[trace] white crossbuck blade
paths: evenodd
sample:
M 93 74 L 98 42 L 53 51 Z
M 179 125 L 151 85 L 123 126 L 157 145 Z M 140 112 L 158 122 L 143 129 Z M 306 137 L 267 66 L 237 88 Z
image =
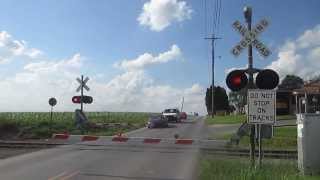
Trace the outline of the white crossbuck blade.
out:
M 82 82 L 80 78 L 76 78 L 76 80 L 80 83 L 78 84 L 82 84 Z
M 81 89 L 81 85 L 77 87 L 79 88 L 76 89 L 76 92 L 79 92 Z
M 88 82 L 89 78 L 87 77 L 86 77 L 83 82 L 83 84 L 86 84 Z
M 85 85 L 82 87 L 88 91 L 91 89 L 86 85 Z
M 271 54 L 271 51 L 261 42 L 257 39 L 257 36 L 264 31 L 269 24 L 269 22 L 265 19 L 263 19 L 250 31 L 243 25 L 238 21 L 235 21 L 232 26 L 233 26 L 236 31 L 240 33 L 243 37 L 243 38 L 237 45 L 232 48 L 231 53 L 235 56 L 236 56 L 240 55 L 243 50 L 251 44 L 257 49 L 262 56 L 267 57 Z

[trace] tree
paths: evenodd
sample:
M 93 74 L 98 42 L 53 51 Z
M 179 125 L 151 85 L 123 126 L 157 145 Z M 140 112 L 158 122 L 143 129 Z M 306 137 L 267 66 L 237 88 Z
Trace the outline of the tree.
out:
M 226 112 L 229 108 L 228 97 L 225 89 L 219 86 L 215 87 L 214 88 L 214 113 L 218 110 L 226 110 Z M 209 87 L 211 88 L 207 88 L 205 100 L 206 105 L 208 114 L 212 114 L 212 86 Z
M 279 86 L 278 87 L 279 90 L 290 90 L 302 88 L 304 84 L 304 80 L 301 78 L 297 76 L 293 75 L 287 75 L 281 82 Z
M 235 106 L 237 113 L 244 114 L 245 112 L 245 106 L 247 103 L 247 89 L 245 88 L 241 90 L 236 92 L 230 92 L 229 95 L 229 103 L 234 106 Z

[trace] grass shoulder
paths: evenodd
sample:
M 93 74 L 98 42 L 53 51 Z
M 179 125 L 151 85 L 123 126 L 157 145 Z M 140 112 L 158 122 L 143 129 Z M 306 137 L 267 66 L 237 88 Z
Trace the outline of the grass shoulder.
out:
M 274 136 L 270 139 L 263 139 L 262 141 L 263 149 L 277 149 L 296 150 L 297 148 L 297 128 L 295 127 L 275 127 L 274 130 Z M 245 136 L 241 138 L 240 142 L 239 147 L 247 148 L 249 147 L 249 143 L 250 141 L 248 136 Z M 228 140 L 232 137 L 233 133 L 227 133 L 221 135 L 217 137 L 217 139 Z
M 210 125 L 213 124 L 240 124 L 246 121 L 246 116 L 244 115 L 228 115 L 224 116 L 216 116 L 213 118 L 208 116 L 206 120 L 206 123 Z
M 273 160 L 267 159 L 263 160 L 263 166 L 256 168 L 251 167 L 250 162 L 248 158 L 240 158 L 220 157 L 209 155 L 204 155 L 200 160 L 200 180 L 235 180 L 252 179 L 267 180 L 271 179 L 278 180 L 312 180 L 319 179 L 320 176 L 304 176 L 300 175 L 296 165 L 296 161 L 288 160 Z
M 270 139 L 264 139 L 262 140 L 262 144 L 264 149 L 289 149 L 296 150 L 297 148 L 297 128 L 295 127 L 277 127 L 275 128 L 274 129 L 274 136 Z M 240 146 L 248 146 L 249 144 L 249 137 L 244 137 L 240 142 Z
M 214 118 L 207 116 L 206 121 L 206 123 L 210 125 L 215 124 L 240 124 L 247 121 L 247 116 L 245 115 L 224 115 L 226 116 L 216 115 L 218 116 L 214 116 Z M 277 121 L 287 120 L 291 120 L 296 119 L 296 117 L 292 115 L 281 115 L 277 116 Z

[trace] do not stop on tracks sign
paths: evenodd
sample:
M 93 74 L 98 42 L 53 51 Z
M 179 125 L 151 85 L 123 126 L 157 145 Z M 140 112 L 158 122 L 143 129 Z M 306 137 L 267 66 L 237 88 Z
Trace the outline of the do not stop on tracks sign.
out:
M 248 123 L 253 124 L 274 124 L 276 120 L 276 92 L 273 90 L 262 90 L 258 89 L 260 90 L 248 90 Z

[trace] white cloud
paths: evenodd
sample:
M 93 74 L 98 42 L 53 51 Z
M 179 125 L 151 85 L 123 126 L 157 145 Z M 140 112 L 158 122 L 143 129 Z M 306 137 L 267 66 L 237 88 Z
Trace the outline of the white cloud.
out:
M 275 70 L 279 73 L 281 77 L 283 77 L 288 74 L 292 74 L 297 75 L 305 79 L 309 79 L 315 76 L 320 74 L 319 72 L 320 64 L 320 25 L 316 25 L 313 29 L 307 30 L 300 36 L 295 40 L 290 40 L 285 43 L 280 49 L 278 55 L 278 59 L 274 61 L 267 67 Z
M 85 105 L 85 111 L 133 111 L 158 112 L 168 107 L 179 107 L 183 96 L 185 97 L 185 111 L 205 112 L 204 101 L 204 90 L 200 85 L 195 84 L 189 88 L 179 88 L 164 84 L 158 84 L 150 77 L 145 73 L 145 69 L 151 65 L 162 64 L 181 58 L 182 54 L 177 45 L 173 45 L 170 49 L 155 56 L 148 53 L 149 58 L 143 59 L 142 55 L 135 59 L 122 61 L 118 63 L 117 67 L 121 68 L 123 72 L 117 75 L 107 82 L 101 82 L 101 74 L 97 77 L 91 75 L 88 84 L 90 91 L 84 93 L 93 96 L 94 100 L 93 104 Z M 75 80 L 81 73 L 81 69 L 85 66 L 86 58 L 77 53 L 68 58 L 54 61 L 47 58 L 30 62 L 26 61 L 26 65 L 13 76 L 0 79 L 0 86 L 1 91 L 0 98 L 0 111 L 49 111 L 48 99 L 51 97 L 56 97 L 58 101 L 54 111 L 73 111 L 80 106 L 71 103 L 71 97 L 77 94 L 75 90 L 79 84 Z M 2 37 L 0 33 L 0 43 Z M 3 37 L 8 34 L 2 34 Z
M 59 62 L 47 61 L 42 61 L 38 62 L 30 63 L 25 66 L 24 67 L 25 70 L 32 72 L 46 73 L 49 72 L 55 72 L 63 70 L 74 69 L 74 68 L 78 69 L 82 67 L 84 59 L 78 52 L 77 54 L 73 55 L 70 59 L 58 61 Z
M 303 48 L 307 48 L 311 47 L 318 46 L 320 45 L 320 25 L 318 25 L 312 29 L 308 30 L 305 31 L 302 36 L 301 36 L 297 39 L 298 47 Z
M 109 96 L 118 98 L 103 97 L 109 99 L 110 103 L 112 100 L 112 107 L 118 110 L 121 109 L 125 111 L 161 111 L 165 108 L 172 107 L 179 107 L 183 96 L 185 96 L 186 102 L 189 102 L 185 106 L 186 110 L 204 113 L 204 95 L 205 93 L 202 87 L 198 84 L 194 84 L 191 88 L 181 89 L 167 85 L 157 85 L 152 78 L 147 75 L 144 70 L 151 65 L 162 64 L 181 58 L 182 53 L 177 45 L 172 45 L 169 51 L 167 51 L 154 56 L 149 53 L 145 53 L 132 60 L 124 60 L 114 64 L 116 68 L 122 69 L 126 72 L 115 77 L 105 85 L 105 91 Z
M 34 48 L 30 48 L 28 47 L 26 42 L 22 40 L 17 40 L 13 39 L 11 35 L 5 31 L 1 31 L 0 34 L 0 64 L 4 64 L 12 61 L 17 58 L 30 59 L 34 59 L 38 57 L 44 53 L 38 49 Z
M 181 52 L 180 48 L 176 45 L 172 45 L 170 50 L 166 51 L 168 52 L 161 53 L 157 56 L 154 57 L 154 56 L 148 53 L 145 53 L 141 55 L 135 59 L 131 60 L 124 60 L 120 62 L 115 64 L 115 68 L 116 67 L 127 70 L 128 71 L 132 71 L 140 69 L 143 69 L 148 66 L 156 64 L 166 63 L 173 60 L 176 60 L 181 57 Z
M 151 30 L 156 31 L 161 31 L 167 27 L 173 22 L 181 22 L 187 19 L 191 18 L 192 9 L 189 7 L 185 1 L 175 0 L 150 0 L 143 5 L 143 11 L 139 16 L 137 20 L 139 21 L 140 25 L 148 26 Z
M 0 81 L 0 87 L 2 91 L 0 98 L 4 101 L 0 101 L 0 111 L 47 111 L 48 107 L 48 103 L 47 102 L 48 98 L 53 96 L 57 98 L 58 100 L 57 110 L 63 111 L 70 110 L 73 106 L 70 101 L 72 96 L 75 95 L 75 89 L 77 86 L 75 79 L 79 74 L 81 63 L 79 59 L 83 59 L 78 53 L 70 58 L 65 60 L 55 61 L 56 62 L 50 61 L 32 62 L 25 65 L 22 71 L 17 73 L 12 77 L 8 77 Z M 74 61 L 80 62 L 77 66 L 73 66 Z

